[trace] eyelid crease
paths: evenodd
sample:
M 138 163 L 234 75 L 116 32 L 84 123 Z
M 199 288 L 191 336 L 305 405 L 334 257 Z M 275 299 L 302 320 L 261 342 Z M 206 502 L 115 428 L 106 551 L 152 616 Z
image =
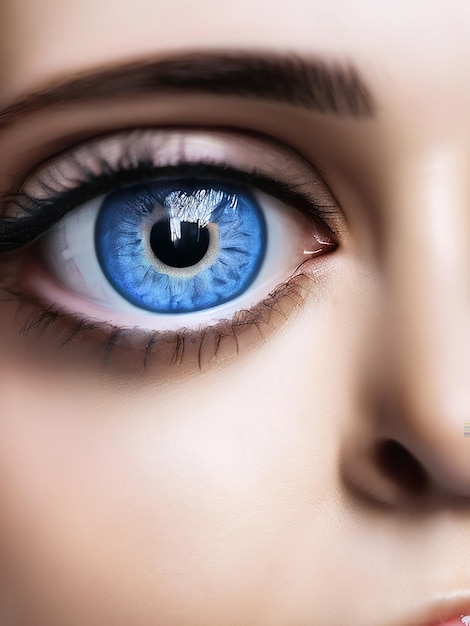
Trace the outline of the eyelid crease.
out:
M 259 140 L 241 134 L 210 130 L 134 129 L 87 141 L 49 160 L 31 175 L 18 193 L 0 195 L 0 210 L 3 204 L 3 218 L 0 211 L 0 252 L 23 247 L 44 233 L 67 213 L 92 198 L 120 187 L 139 182 L 145 182 L 165 176 L 193 175 L 199 178 L 218 175 L 229 181 L 257 188 L 319 219 L 334 235 L 341 210 L 320 174 L 313 165 L 291 150 L 271 140 Z M 196 153 L 209 150 L 231 153 L 227 163 L 213 158 L 212 154 L 201 157 L 199 161 L 192 158 L 187 143 L 195 143 Z M 263 167 L 250 165 L 251 170 L 240 168 L 247 165 L 237 151 L 243 153 L 258 155 Z M 263 171 L 275 169 L 279 175 L 290 167 L 292 178 L 298 177 L 297 181 L 279 180 Z M 309 194 L 303 190 L 312 186 L 322 186 Z M 170 148 L 174 151 L 167 157 L 160 155 Z M 230 164 L 230 159 L 241 162 L 239 167 Z M 314 195 L 330 201 L 317 202 Z M 276 162 L 282 160 L 283 168 Z M 271 160 L 268 166 L 262 162 Z M 158 160 L 166 165 L 158 165 Z

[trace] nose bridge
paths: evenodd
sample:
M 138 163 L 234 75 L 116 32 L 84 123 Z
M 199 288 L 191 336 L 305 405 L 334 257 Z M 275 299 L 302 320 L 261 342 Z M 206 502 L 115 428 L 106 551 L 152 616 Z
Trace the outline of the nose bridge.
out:
M 386 310 L 388 343 L 393 367 L 391 403 L 393 418 L 390 422 L 391 435 L 400 440 L 420 459 L 437 482 L 449 489 L 470 494 L 470 439 L 464 437 L 464 424 L 470 420 L 470 187 L 467 183 L 468 161 L 461 151 L 441 148 L 404 159 L 397 170 L 386 213 L 389 217 L 385 229 L 387 303 Z

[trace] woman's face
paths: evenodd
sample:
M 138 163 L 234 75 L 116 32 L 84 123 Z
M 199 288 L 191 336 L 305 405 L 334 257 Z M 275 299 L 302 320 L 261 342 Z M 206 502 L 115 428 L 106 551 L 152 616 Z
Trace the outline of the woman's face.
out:
M 430 625 L 470 613 L 470 439 L 464 436 L 470 417 L 470 79 L 470 8 L 466 2 L 315 0 L 218 2 L 98 0 L 3 0 L 0 11 L 0 185 L 2 195 L 0 236 L 0 538 L 2 623 L 18 626 L 222 626 L 405 626 Z

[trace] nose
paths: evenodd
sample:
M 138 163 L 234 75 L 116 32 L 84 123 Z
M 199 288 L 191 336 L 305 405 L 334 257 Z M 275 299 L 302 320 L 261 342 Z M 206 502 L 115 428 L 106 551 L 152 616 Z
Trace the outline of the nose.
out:
M 464 162 L 455 155 L 437 153 L 426 162 L 418 165 L 404 163 L 389 198 L 381 243 L 384 307 L 380 317 L 381 349 L 386 368 L 380 387 L 375 389 L 375 409 L 380 412 L 372 438 L 376 450 L 382 450 L 381 459 L 387 458 L 389 472 L 399 476 L 403 490 L 414 482 L 416 486 L 431 485 L 434 491 L 470 498 L 470 437 L 465 437 L 465 424 L 470 422 L 470 199 Z M 362 474 L 360 466 L 351 473 Z

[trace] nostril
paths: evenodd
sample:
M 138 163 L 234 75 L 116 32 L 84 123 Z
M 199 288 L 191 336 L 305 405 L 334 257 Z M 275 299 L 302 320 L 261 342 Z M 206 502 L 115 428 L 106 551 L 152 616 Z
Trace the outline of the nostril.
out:
M 403 489 L 414 495 L 422 493 L 426 490 L 429 481 L 425 471 L 417 459 L 400 444 L 392 439 L 378 443 L 375 451 L 377 462 L 381 470 L 392 480 Z

